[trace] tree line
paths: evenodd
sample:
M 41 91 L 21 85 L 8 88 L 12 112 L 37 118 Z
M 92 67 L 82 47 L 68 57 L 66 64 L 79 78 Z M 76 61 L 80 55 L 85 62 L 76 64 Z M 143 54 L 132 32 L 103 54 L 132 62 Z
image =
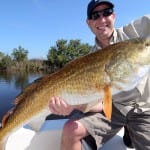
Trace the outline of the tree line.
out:
M 64 39 L 62 39 L 55 42 L 57 43 L 48 50 L 47 58 L 45 60 L 37 59 L 28 59 L 28 53 L 30 52 L 21 46 L 18 46 L 18 48 L 14 48 L 12 51 L 11 55 L 5 54 L 0 51 L 0 70 L 7 71 L 39 71 L 41 70 L 46 71 L 53 72 L 59 69 L 65 65 L 67 63 L 72 60 L 76 59 L 76 58 L 84 55 L 89 53 L 91 49 L 91 46 L 87 43 L 81 43 L 81 41 L 77 39 L 75 40 L 70 40 L 68 41 Z

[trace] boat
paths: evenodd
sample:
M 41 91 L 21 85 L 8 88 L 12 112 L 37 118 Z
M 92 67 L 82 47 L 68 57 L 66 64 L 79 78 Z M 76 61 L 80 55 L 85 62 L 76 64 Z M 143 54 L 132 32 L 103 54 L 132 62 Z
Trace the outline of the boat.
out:
M 59 120 L 46 120 L 39 132 L 36 132 L 34 131 L 27 125 L 19 129 L 10 136 L 6 145 L 6 150 L 60 150 L 60 146 L 61 138 L 62 128 L 67 119 L 61 119 L 61 121 Z M 130 149 L 125 146 L 122 139 L 124 133 L 124 129 L 121 129 L 118 133 L 101 148 L 98 150 L 133 150 L 135 149 Z M 91 150 L 88 146 L 86 142 L 83 141 L 83 150 Z

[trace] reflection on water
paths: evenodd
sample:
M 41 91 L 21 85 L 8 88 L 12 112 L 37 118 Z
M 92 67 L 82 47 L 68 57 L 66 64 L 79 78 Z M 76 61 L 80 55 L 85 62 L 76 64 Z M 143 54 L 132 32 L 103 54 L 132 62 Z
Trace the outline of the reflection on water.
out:
M 0 123 L 2 119 L 2 116 L 13 106 L 13 102 L 15 98 L 22 90 L 24 88 L 30 83 L 34 81 L 36 79 L 44 75 L 44 73 L 28 73 L 24 72 L 12 73 L 0 72 Z

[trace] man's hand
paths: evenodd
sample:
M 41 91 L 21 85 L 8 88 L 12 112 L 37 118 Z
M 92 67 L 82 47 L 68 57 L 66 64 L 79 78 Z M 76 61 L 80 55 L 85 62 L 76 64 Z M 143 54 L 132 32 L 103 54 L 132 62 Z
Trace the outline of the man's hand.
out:
M 49 108 L 52 113 L 57 115 L 61 115 L 65 116 L 68 115 L 74 110 L 73 106 L 72 106 L 68 104 L 61 98 L 57 96 L 53 96 L 55 97 L 52 97 L 49 103 Z
M 57 96 L 53 96 L 55 97 L 52 97 L 49 103 L 49 108 L 50 110 L 53 114 L 66 116 L 68 115 L 75 109 L 82 111 L 82 108 L 83 110 L 85 106 L 83 105 L 79 106 L 81 105 L 77 106 L 72 106 L 68 104 L 61 98 Z M 92 112 L 101 112 L 103 108 L 103 105 L 101 99 L 100 102 L 95 106 L 88 111 Z

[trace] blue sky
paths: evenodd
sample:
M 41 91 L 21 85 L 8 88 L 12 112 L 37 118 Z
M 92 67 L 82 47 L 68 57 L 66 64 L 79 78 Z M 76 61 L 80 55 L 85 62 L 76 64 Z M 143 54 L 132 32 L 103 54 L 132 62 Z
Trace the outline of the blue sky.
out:
M 87 26 L 85 21 L 86 19 L 86 10 L 89 0 L 4 0 L 0 2 L 0 51 L 6 54 L 11 54 L 13 49 L 18 47 L 19 45 L 29 51 L 28 57 L 31 58 L 46 58 L 46 57 L 51 46 L 55 46 L 56 41 L 60 39 L 64 39 L 68 40 L 73 39 L 80 39 L 82 43 L 88 43 L 93 45 L 94 41 L 94 37 L 93 35 Z M 119 27 L 128 23 L 133 20 L 142 16 L 146 14 L 150 14 L 150 5 L 148 0 L 113 0 L 115 5 L 116 21 L 116 27 Z

